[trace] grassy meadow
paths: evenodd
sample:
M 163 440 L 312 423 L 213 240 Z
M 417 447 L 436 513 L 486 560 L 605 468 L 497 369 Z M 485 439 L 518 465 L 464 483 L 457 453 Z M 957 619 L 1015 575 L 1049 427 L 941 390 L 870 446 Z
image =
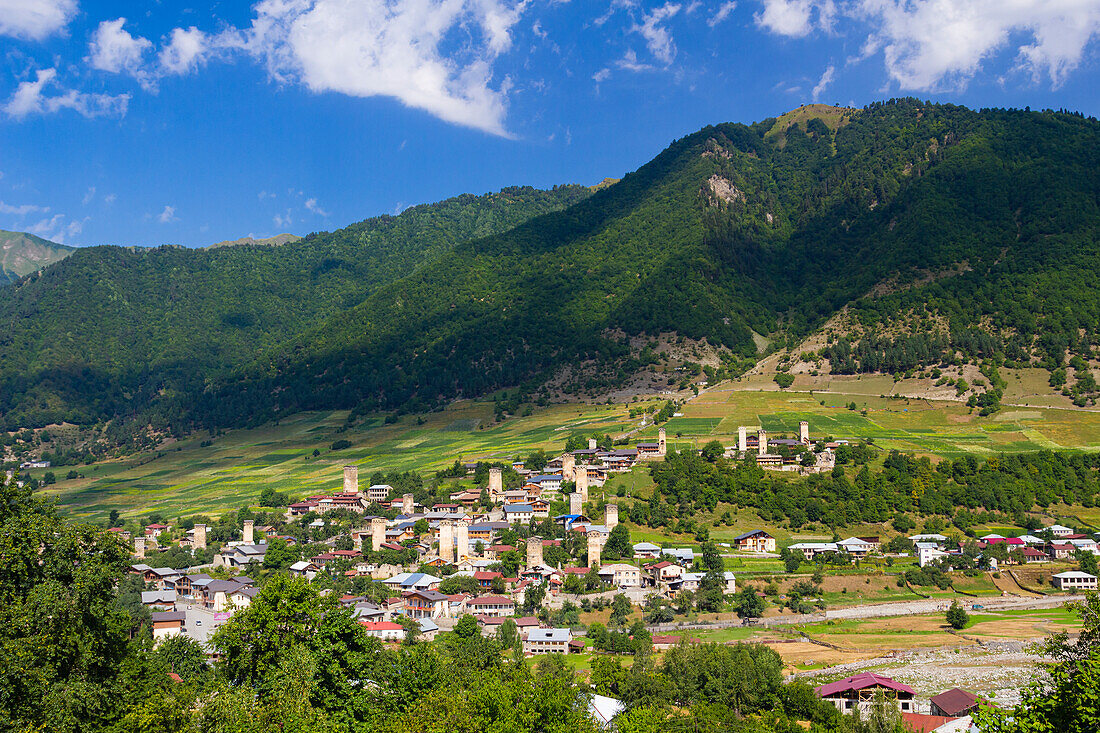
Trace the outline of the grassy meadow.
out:
M 570 433 L 600 431 L 618 435 L 638 427 L 638 418 L 629 417 L 630 404 L 599 405 L 566 404 L 534 409 L 530 415 L 494 422 L 492 401 L 460 401 L 443 411 L 403 418 L 389 425 L 379 415 L 348 425 L 346 412 L 304 413 L 258 429 L 232 431 L 211 438 L 204 434 L 150 452 L 76 468 L 84 478 L 64 479 L 69 468 L 53 469 L 59 483 L 44 491 L 72 515 L 99 520 L 115 507 L 126 516 L 159 510 L 171 516 L 222 511 L 255 501 L 267 485 L 296 497 L 339 488 L 343 464 L 358 465 L 362 482 L 376 471 L 407 470 L 434 471 L 459 460 L 522 458 L 535 449 L 560 450 Z M 1047 449 L 1100 449 L 1100 413 L 1041 406 L 1009 407 L 991 417 L 979 418 L 960 403 L 880 396 L 896 386 L 890 377 L 845 378 L 843 393 L 782 391 L 759 377 L 724 383 L 689 400 L 666 425 L 671 448 L 699 447 L 714 439 L 733 446 L 739 425 L 762 425 L 771 435 L 796 434 L 799 420 L 809 420 L 812 435 L 873 440 L 876 446 L 938 457 Z M 646 497 L 653 486 L 644 468 L 610 481 L 607 492 Z M 739 513 L 733 526 L 716 528 L 714 537 L 722 542 L 755 522 L 752 515 Z M 654 439 L 657 428 L 650 426 L 632 433 L 632 441 Z M 1100 523 L 1100 509 L 1080 510 L 1081 520 Z M 334 452 L 330 445 L 341 438 L 352 442 L 352 447 Z M 661 538 L 639 530 L 638 540 Z M 806 540 L 815 534 L 786 535 Z M 828 385 L 840 389 L 837 377 Z M 858 410 L 846 408 L 854 400 Z

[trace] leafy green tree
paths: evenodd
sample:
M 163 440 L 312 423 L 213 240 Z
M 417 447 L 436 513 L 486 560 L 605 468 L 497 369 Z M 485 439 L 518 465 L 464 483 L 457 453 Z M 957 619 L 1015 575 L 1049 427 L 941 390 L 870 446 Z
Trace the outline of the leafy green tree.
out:
M 969 615 L 956 599 L 948 609 L 945 614 L 947 623 L 954 629 L 964 629 L 970 621 Z
M 716 462 L 719 458 L 723 457 L 725 449 L 722 443 L 717 440 L 712 440 L 705 444 L 702 449 L 702 457 L 712 463 Z
M 206 654 L 201 645 L 195 640 L 185 636 L 177 635 L 162 640 L 156 647 L 156 655 L 162 659 L 169 670 L 179 675 L 184 682 L 188 681 L 206 670 Z
M 453 629 L 453 633 L 460 638 L 469 638 L 480 634 L 477 620 L 473 615 L 465 614 L 459 620 Z
M 263 564 L 265 568 L 277 570 L 284 570 L 298 560 L 298 553 L 296 549 L 288 544 L 287 541 L 279 537 L 274 537 L 268 540 L 267 547 L 264 557 Z
M 628 558 L 632 556 L 633 550 L 629 531 L 625 524 L 617 524 L 609 533 L 607 541 L 604 546 L 602 553 L 603 558 L 614 559 Z
M 743 619 L 748 618 L 758 618 L 762 616 L 765 608 L 765 601 L 757 595 L 755 591 L 750 587 L 746 586 L 737 593 L 734 600 L 735 610 L 738 616 Z
M 1090 552 L 1078 548 L 1075 552 L 1075 557 L 1080 571 L 1096 576 L 1100 574 L 1100 564 L 1098 564 L 1097 556 Z
M 628 598 L 623 593 L 616 593 L 612 599 L 611 608 L 610 623 L 614 626 L 623 626 L 627 618 L 634 609 Z

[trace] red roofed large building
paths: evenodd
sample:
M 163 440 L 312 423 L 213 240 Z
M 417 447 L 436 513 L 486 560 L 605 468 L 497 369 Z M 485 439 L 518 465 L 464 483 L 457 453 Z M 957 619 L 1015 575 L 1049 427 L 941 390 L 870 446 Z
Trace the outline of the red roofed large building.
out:
M 916 693 L 910 686 L 896 682 L 891 678 L 871 673 L 861 673 L 842 680 L 821 686 L 815 689 L 816 694 L 823 699 L 833 703 L 840 712 L 849 714 L 857 710 L 862 714 L 868 711 L 874 703 L 876 696 L 880 693 L 884 695 L 887 701 L 895 702 L 902 713 L 915 712 L 914 698 Z

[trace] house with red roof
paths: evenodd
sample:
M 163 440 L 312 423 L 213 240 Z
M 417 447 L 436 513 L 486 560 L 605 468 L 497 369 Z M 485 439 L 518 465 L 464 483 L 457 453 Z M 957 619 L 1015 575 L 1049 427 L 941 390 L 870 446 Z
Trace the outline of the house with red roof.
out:
M 360 621 L 367 634 L 385 641 L 392 642 L 398 642 L 403 640 L 405 636 L 405 628 L 395 622 L 377 621 Z
M 977 696 L 960 688 L 953 688 L 930 698 L 930 708 L 933 715 L 953 717 L 961 717 L 977 711 L 981 702 Z
M 907 685 L 895 681 L 891 678 L 869 672 L 865 672 L 815 688 L 815 693 L 821 698 L 834 704 L 841 713 L 850 714 L 858 710 L 861 715 L 866 713 L 873 705 L 878 695 L 883 695 L 887 701 L 896 704 L 902 713 L 915 712 L 915 691 Z

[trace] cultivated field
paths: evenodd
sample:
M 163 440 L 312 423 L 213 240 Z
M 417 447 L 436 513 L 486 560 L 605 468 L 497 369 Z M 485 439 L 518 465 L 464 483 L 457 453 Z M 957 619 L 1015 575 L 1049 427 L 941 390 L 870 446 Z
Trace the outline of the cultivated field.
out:
M 60 483 L 47 490 L 72 515 L 99 520 L 115 507 L 127 515 L 161 511 L 171 516 L 222 511 L 255 501 L 267 485 L 296 497 L 338 488 L 343 464 L 356 464 L 364 481 L 375 471 L 410 470 L 433 472 L 457 460 L 508 459 L 525 456 L 534 449 L 560 450 L 570 433 L 597 430 L 617 435 L 638 428 L 638 418 L 629 418 L 629 405 L 566 404 L 534 409 L 532 414 L 495 423 L 491 401 L 462 401 L 441 412 L 406 417 L 387 425 L 379 415 L 348 426 L 346 412 L 304 413 L 263 428 L 233 431 L 211 438 L 211 445 L 202 446 L 206 434 L 133 457 L 76 468 L 85 478 L 62 479 L 67 470 L 54 469 Z M 1046 449 L 1100 449 L 1100 412 L 1043 407 L 1011 408 L 988 418 L 979 418 L 958 402 L 882 397 L 897 385 L 888 377 L 831 378 L 829 385 L 845 393 L 778 392 L 775 383 L 749 377 L 709 389 L 687 402 L 666 426 L 671 448 L 699 447 L 711 440 L 735 444 L 738 425 L 762 425 L 771 435 L 796 433 L 799 419 L 809 420 L 813 436 L 874 440 L 875 446 L 937 457 Z M 646 497 L 652 485 L 644 467 L 609 483 L 607 492 Z M 714 535 L 719 542 L 756 523 L 751 515 L 742 512 L 733 526 L 716 528 Z M 657 430 L 652 425 L 632 433 L 631 440 L 653 439 Z M 1086 522 L 1100 521 L 1100 509 L 1081 510 L 1078 516 Z M 344 438 L 352 447 L 332 452 L 329 445 Z M 817 538 L 779 531 L 779 537 Z M 855 400 L 858 410 L 846 409 Z

